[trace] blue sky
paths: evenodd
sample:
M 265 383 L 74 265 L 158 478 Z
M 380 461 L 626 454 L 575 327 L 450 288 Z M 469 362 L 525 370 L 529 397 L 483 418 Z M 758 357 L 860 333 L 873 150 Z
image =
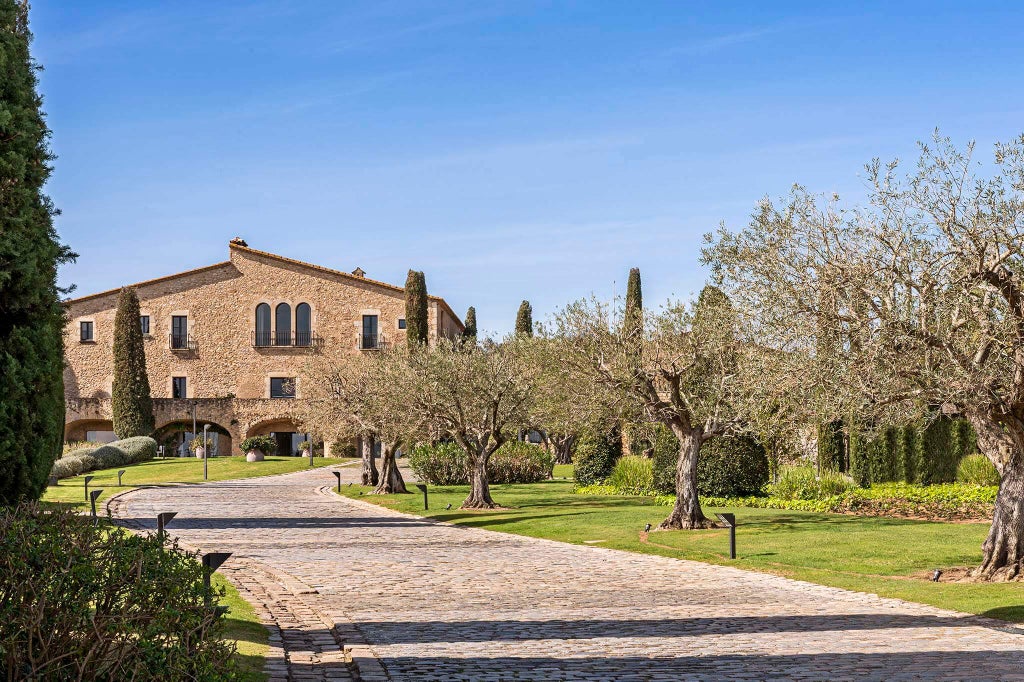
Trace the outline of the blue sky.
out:
M 34 55 L 46 67 L 40 82 L 58 159 L 48 190 L 63 214 L 56 222 L 61 236 L 81 257 L 60 274 L 81 295 L 226 259 L 228 239 L 242 235 L 252 247 L 345 270 L 361 266 L 369 276 L 401 284 L 409 267 L 425 271 L 430 292 L 445 297 L 459 314 L 476 305 L 481 328 L 498 333 L 511 329 L 520 299 L 531 299 L 537 319 L 581 295 L 621 293 L 629 267 L 641 267 L 648 304 L 697 292 L 706 278 L 697 261 L 701 236 L 722 221 L 740 228 L 761 196 L 782 196 L 794 182 L 853 199 L 863 196 L 863 164 L 875 156 L 908 158 L 936 126 L 958 140 L 977 139 L 980 157 L 990 159 L 991 143 L 1024 133 L 1022 8 L 1014 3 L 552 2 L 387 2 L 300 1 L 278 2 L 35 1 L 33 9 Z

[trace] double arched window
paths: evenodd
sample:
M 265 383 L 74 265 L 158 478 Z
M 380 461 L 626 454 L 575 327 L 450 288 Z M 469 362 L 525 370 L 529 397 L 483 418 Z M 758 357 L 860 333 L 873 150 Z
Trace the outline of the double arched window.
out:
M 292 334 L 292 307 L 287 303 L 279 303 L 273 310 L 273 319 L 271 313 L 271 306 L 267 303 L 259 303 L 255 310 L 255 328 L 253 345 L 258 347 L 275 346 L 313 346 L 312 319 L 311 305 L 304 302 L 296 305 L 294 322 L 295 334 Z

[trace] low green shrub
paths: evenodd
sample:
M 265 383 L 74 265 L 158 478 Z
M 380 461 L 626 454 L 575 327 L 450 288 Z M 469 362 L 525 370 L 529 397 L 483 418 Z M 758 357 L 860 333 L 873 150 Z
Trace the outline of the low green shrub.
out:
M 100 469 L 124 466 L 150 460 L 155 456 L 157 445 L 153 438 L 141 436 L 116 441 L 94 448 L 85 448 L 73 451 L 54 462 L 50 475 L 62 479 Z
M 651 459 L 634 455 L 625 455 L 616 462 L 611 474 L 606 480 L 606 484 L 616 490 L 619 495 L 648 495 L 653 494 L 653 463 Z
M 769 464 L 766 451 L 754 438 L 746 435 L 714 438 L 704 443 L 701 449 L 697 467 L 697 486 L 699 494 L 704 495 L 729 496 L 756 495 L 762 494 L 769 480 L 770 475 Z
M 331 446 L 331 456 L 339 458 L 354 458 L 359 456 L 357 444 L 347 439 L 342 440 L 340 439 L 333 442 Z
M 964 457 L 960 462 L 957 469 L 956 478 L 957 482 L 967 484 L 982 486 L 999 486 L 1001 478 L 996 468 L 986 456 L 978 454 L 971 454 Z
M 67 509 L 47 510 L 35 504 L 0 509 L 0 679 L 65 680 L 235 680 L 234 645 L 222 639 L 222 620 L 213 607 L 219 594 L 204 587 L 202 566 L 196 555 L 183 550 L 165 536 L 140 536 L 93 524 L 92 520 Z
M 787 466 L 781 468 L 778 481 L 767 489 L 770 496 L 786 500 L 823 500 L 840 495 L 856 487 L 851 478 L 834 471 L 824 471 L 819 474 L 810 466 Z
M 265 455 L 275 451 L 277 446 L 274 438 L 268 435 L 258 435 L 249 437 L 243 440 L 240 445 L 241 451 L 245 453 L 253 451 L 257 451 L 261 452 Z
M 582 434 L 577 444 L 574 459 L 574 479 L 578 484 L 585 485 L 602 482 L 610 475 L 616 462 L 622 453 L 621 441 L 616 430 L 613 434 L 606 434 L 588 430 Z
M 469 483 L 468 459 L 463 449 L 455 443 L 440 443 L 435 445 L 427 444 L 421 444 L 409 449 L 408 462 L 410 467 L 420 481 L 434 485 L 464 485 Z
M 543 448 L 527 442 L 515 441 L 508 441 L 498 448 L 492 455 L 487 465 L 488 481 L 492 484 L 521 483 L 534 483 L 550 478 L 554 465 L 553 456 Z

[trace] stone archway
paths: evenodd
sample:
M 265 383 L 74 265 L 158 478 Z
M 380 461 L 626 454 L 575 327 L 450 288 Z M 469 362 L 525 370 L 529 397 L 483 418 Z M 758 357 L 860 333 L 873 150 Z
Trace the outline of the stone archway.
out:
M 159 446 L 164 446 L 164 452 L 166 457 L 180 456 L 184 454 L 189 455 L 187 448 L 193 437 L 191 420 L 176 419 L 164 422 L 156 428 L 154 436 Z M 213 456 L 228 456 L 239 454 L 237 434 L 212 420 L 196 420 L 196 435 L 202 435 L 204 425 L 209 425 L 208 433 L 213 442 Z
M 255 424 L 246 431 L 246 438 L 259 435 L 271 435 L 277 444 L 276 456 L 295 456 L 297 452 L 298 442 L 309 436 L 303 430 L 299 422 L 289 418 L 277 418 L 262 421 Z
M 112 421 L 108 419 L 79 419 L 66 423 L 64 437 L 65 442 L 85 441 L 98 442 L 109 442 L 117 440 L 113 427 Z

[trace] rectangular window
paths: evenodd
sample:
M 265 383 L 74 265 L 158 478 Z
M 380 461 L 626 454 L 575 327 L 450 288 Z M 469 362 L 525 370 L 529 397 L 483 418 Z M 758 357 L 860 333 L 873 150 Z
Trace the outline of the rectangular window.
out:
M 177 399 L 183 399 L 187 398 L 187 381 L 186 377 L 172 377 L 172 398 Z
M 150 335 L 150 315 L 140 315 L 140 323 L 141 331 L 143 335 Z
M 188 320 L 187 316 L 172 316 L 171 349 L 184 349 L 188 348 Z
M 92 342 L 94 339 L 94 323 L 90 321 L 82 321 L 80 324 L 80 342 Z
M 398 321 L 398 328 L 403 330 L 407 328 L 406 325 L 406 319 L 401 317 Z
M 270 378 L 270 398 L 295 398 L 295 378 Z
M 362 330 L 360 347 L 363 349 L 376 349 L 378 346 L 378 315 L 362 315 Z

